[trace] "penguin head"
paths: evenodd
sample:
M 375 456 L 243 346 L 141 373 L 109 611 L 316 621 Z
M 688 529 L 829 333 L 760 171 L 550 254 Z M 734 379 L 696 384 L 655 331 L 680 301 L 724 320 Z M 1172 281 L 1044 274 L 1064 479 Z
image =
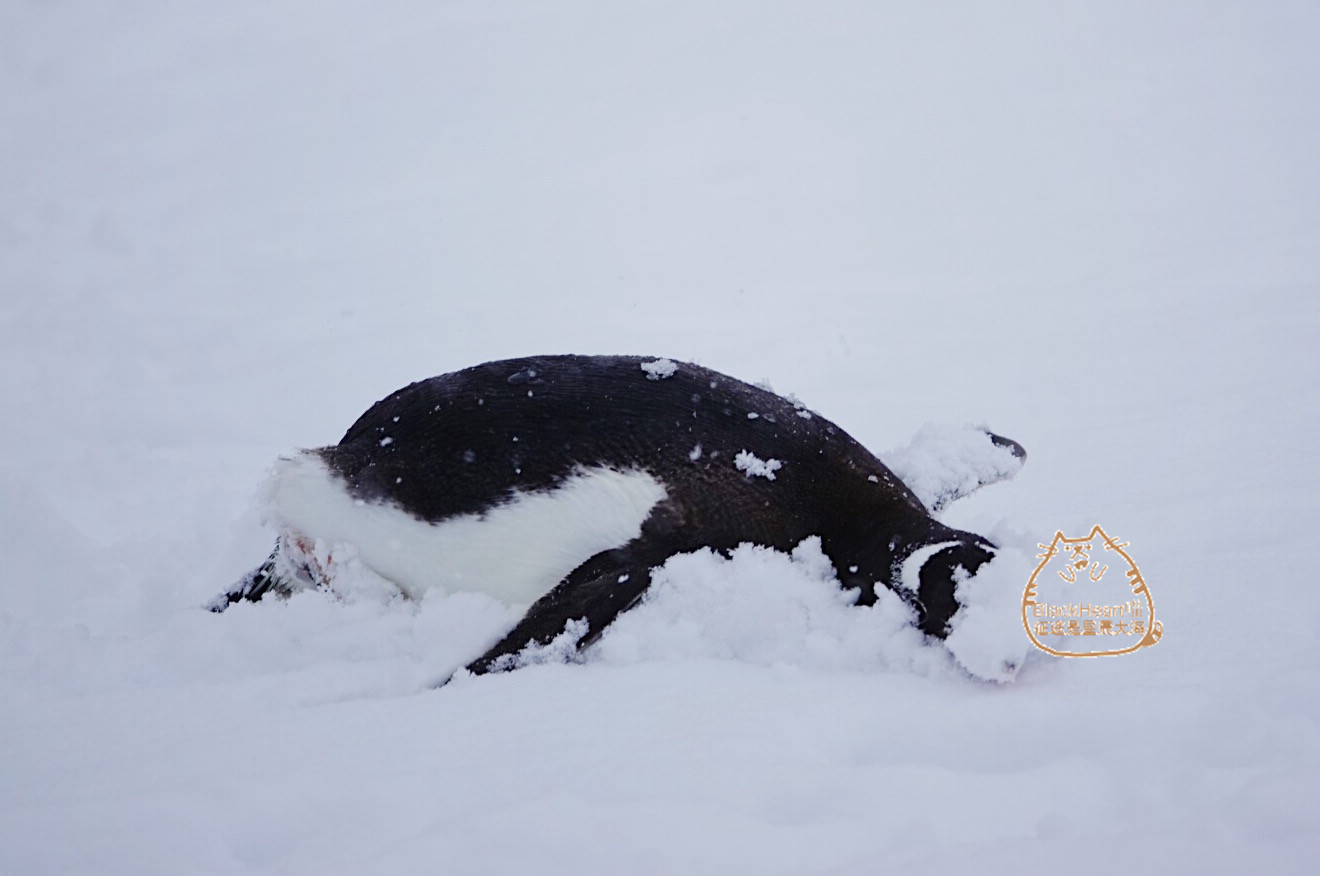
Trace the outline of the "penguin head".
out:
M 980 568 L 995 556 L 996 547 L 986 540 L 972 534 L 961 534 L 959 540 L 942 544 L 920 564 L 916 586 L 917 626 L 928 634 L 943 639 L 948 634 L 950 621 L 960 607 L 956 592 L 960 583 L 974 576 Z

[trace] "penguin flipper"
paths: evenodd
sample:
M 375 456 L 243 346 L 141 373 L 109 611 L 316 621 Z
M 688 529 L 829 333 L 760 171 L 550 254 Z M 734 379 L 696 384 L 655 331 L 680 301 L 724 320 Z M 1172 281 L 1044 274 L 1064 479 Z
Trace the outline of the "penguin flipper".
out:
M 537 600 L 509 633 L 465 669 L 473 674 L 504 671 L 561 654 L 561 650 L 576 653 L 595 642 L 618 615 L 637 604 L 651 584 L 651 570 L 663 564 L 671 555 L 700 547 L 703 541 L 685 530 L 685 514 L 677 503 L 663 500 L 653 508 L 636 538 L 618 548 L 601 552 L 584 561 L 549 592 Z M 553 643 L 550 653 L 542 650 Z
M 619 614 L 636 604 L 650 585 L 652 562 L 637 560 L 627 548 L 600 553 L 589 559 L 531 606 L 513 629 L 479 658 L 466 666 L 467 671 L 476 675 L 513 669 L 543 660 L 564 650 L 579 651 L 595 642 Z

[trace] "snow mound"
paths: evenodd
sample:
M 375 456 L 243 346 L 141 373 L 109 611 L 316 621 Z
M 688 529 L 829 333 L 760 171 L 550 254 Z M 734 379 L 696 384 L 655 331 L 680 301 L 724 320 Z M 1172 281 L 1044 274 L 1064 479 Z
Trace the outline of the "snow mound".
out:
M 1007 447 L 993 442 L 990 431 L 980 426 L 956 426 L 928 423 L 916 434 L 908 445 L 883 455 L 883 461 L 918 497 L 932 513 L 986 485 L 1011 478 L 1021 469 L 1025 459 L 1016 455 Z
M 638 606 L 620 615 L 595 644 L 579 654 L 575 645 L 588 632 L 583 621 L 575 621 L 549 644 L 529 647 L 495 667 L 504 670 L 549 663 L 597 663 L 616 665 L 701 659 L 733 660 L 761 666 L 787 666 L 831 672 L 910 672 L 921 675 L 971 676 L 997 682 L 1013 681 L 1030 647 L 1019 616 L 1022 591 L 1032 567 L 1024 551 L 1002 547 L 994 560 L 959 585 L 958 600 L 965 606 L 952 618 L 952 631 L 943 645 L 915 628 L 908 604 L 881 584 L 875 605 L 856 606 L 857 590 L 843 590 L 815 535 L 788 554 L 766 547 L 743 543 L 727 557 L 708 548 L 674 556 L 654 571 L 652 584 Z M 395 589 L 361 563 L 347 546 L 317 545 L 317 558 L 335 570 L 334 591 L 321 591 L 336 603 L 439 613 L 468 630 L 464 637 L 473 651 L 464 655 L 445 647 L 452 671 L 478 656 L 516 621 L 517 610 L 506 606 L 493 613 L 488 598 L 466 593 L 432 593 L 411 610 Z
M 790 554 L 744 543 L 727 558 L 709 549 L 674 556 L 653 572 L 653 583 L 639 605 L 620 616 L 588 652 L 586 662 L 625 665 L 647 662 L 704 659 L 736 660 L 763 666 L 784 665 L 826 671 L 909 671 L 921 674 L 959 675 L 946 650 L 930 642 L 913 626 L 909 608 L 896 596 L 884 588 L 875 606 L 855 606 L 857 592 L 842 590 L 816 536 L 805 540 Z
M 1011 546 L 1001 546 L 992 560 L 980 568 L 974 576 L 967 576 L 958 583 L 956 597 L 962 607 L 953 617 L 945 645 L 960 666 L 979 678 L 1002 682 L 1012 681 L 1020 670 L 1031 647 L 1021 621 L 1021 605 L 1026 583 L 1034 566 L 1027 554 Z

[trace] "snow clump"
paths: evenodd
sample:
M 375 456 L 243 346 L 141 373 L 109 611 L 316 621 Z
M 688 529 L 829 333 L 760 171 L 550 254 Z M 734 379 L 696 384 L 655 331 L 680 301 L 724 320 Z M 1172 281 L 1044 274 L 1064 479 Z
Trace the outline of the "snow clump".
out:
M 755 476 L 765 477 L 770 480 L 775 480 L 774 472 L 782 468 L 783 463 L 776 459 L 762 460 L 747 450 L 742 450 L 736 456 L 734 462 L 736 469 L 745 472 L 748 477 Z
M 647 375 L 647 379 L 652 380 L 658 380 L 670 377 L 677 371 L 677 364 L 671 360 L 666 358 L 662 358 L 649 362 L 641 362 L 640 367 Z
M 957 581 L 956 598 L 960 606 L 950 623 L 951 629 L 944 644 L 960 666 L 976 677 L 1005 683 L 1014 680 L 1031 647 L 1020 617 L 1025 587 L 1034 566 L 1027 553 L 1013 546 L 1002 545 L 992 560 L 979 568 L 974 577 L 965 573 Z
M 547 643 L 541 644 L 530 642 L 516 654 L 505 654 L 496 659 L 492 666 L 493 671 L 506 671 L 535 665 L 582 662 L 582 656 L 577 650 L 578 643 L 589 631 L 588 621 L 584 618 L 569 620 L 565 625 L 564 630 Z M 619 580 L 627 580 L 625 576 Z
M 883 455 L 883 461 L 922 502 L 932 513 L 940 510 L 951 502 L 973 492 L 980 487 L 1010 478 L 1022 468 L 1023 461 L 1008 449 L 992 442 L 989 431 L 982 427 L 926 424 L 914 437 L 908 445 Z

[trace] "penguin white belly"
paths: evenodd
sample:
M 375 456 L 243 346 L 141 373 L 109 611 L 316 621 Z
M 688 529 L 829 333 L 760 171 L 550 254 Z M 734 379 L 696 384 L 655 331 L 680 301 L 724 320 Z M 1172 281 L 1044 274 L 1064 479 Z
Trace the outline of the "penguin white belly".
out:
M 268 489 L 273 522 L 285 530 L 328 545 L 349 544 L 368 568 L 396 584 L 410 597 L 419 598 L 429 589 L 483 592 L 509 605 L 528 605 L 549 591 L 582 562 L 600 552 L 618 548 L 639 536 L 642 524 L 667 493 L 661 481 L 639 469 L 621 471 L 606 467 L 580 468 L 549 491 L 516 493 L 480 514 L 457 515 L 434 523 L 416 518 L 393 503 L 358 500 L 320 458 L 310 452 L 279 460 Z

